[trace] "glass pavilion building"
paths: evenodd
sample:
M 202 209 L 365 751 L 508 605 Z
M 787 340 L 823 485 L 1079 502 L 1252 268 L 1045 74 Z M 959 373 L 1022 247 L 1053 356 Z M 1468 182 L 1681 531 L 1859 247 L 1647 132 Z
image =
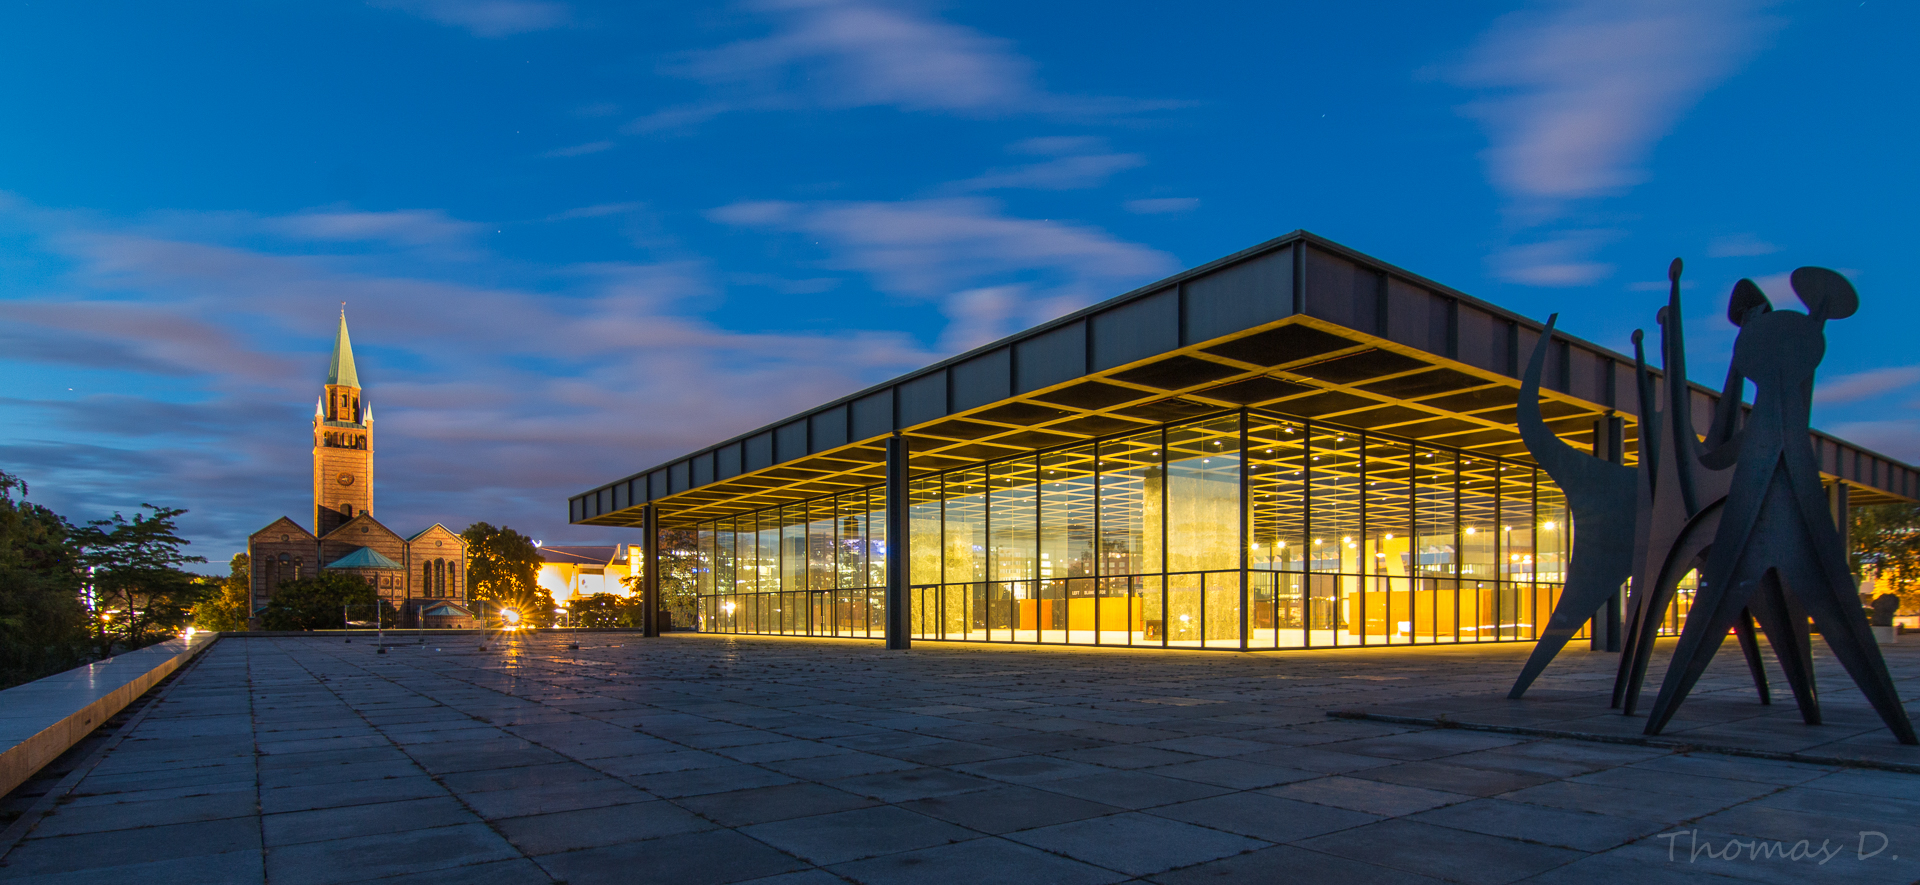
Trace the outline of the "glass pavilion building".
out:
M 1296 232 L 571 499 L 573 523 L 640 527 L 651 560 L 665 531 L 694 549 L 699 631 L 883 638 L 898 648 L 913 639 L 1235 649 L 1259 649 L 1534 640 L 1558 597 L 1572 527 L 1562 494 L 1528 457 L 1514 425 L 1520 370 L 1543 326 L 1304 232 Z M 1566 440 L 1630 461 L 1638 422 L 1632 359 L 1556 333 L 1543 386 L 1543 413 Z M 1814 440 L 1836 504 L 1912 499 L 1920 487 L 1915 469 L 1819 433 Z M 1684 591 L 1668 621 L 1676 630 L 1689 596 Z M 1696 409 L 1710 408 L 1713 392 L 1695 387 Z

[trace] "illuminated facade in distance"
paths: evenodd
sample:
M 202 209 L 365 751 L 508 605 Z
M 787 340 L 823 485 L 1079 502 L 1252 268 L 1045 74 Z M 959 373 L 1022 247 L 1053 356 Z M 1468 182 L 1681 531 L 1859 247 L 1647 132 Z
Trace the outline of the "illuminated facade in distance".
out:
M 1300 231 L 571 499 L 573 523 L 632 526 L 686 530 L 696 539 L 700 631 L 1004 642 L 1245 649 L 1533 640 L 1558 595 L 1571 528 L 1562 495 L 1529 458 L 1514 426 L 1520 355 L 1531 351 L 1542 325 Z M 1637 429 L 1631 359 L 1555 334 L 1543 409 L 1555 433 L 1582 447 L 1617 433 L 1631 458 Z M 1912 499 L 1920 484 L 1914 469 L 1816 433 L 1828 483 L 1847 483 L 1855 503 Z M 1684 591 L 1667 620 L 1676 627 L 1690 598 Z

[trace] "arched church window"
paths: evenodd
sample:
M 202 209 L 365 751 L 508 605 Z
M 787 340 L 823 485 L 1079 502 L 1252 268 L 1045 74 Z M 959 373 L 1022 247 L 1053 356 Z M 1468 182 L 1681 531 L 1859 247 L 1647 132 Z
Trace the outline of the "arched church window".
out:
M 423 561 L 422 565 L 423 569 L 421 580 L 421 595 L 430 598 L 434 596 L 434 592 L 432 579 L 433 571 L 431 561 Z
M 440 559 L 435 559 L 435 584 L 437 595 L 443 599 L 446 595 L 446 574 L 445 561 Z
M 449 587 L 450 589 L 449 596 L 457 597 L 460 596 L 460 587 L 458 573 L 458 561 L 449 561 L 447 567 Z
M 295 557 L 292 566 L 292 580 L 300 580 L 303 570 L 303 559 L 299 557 Z
M 342 511 L 343 515 L 349 518 L 353 518 L 353 508 L 351 504 L 342 504 Z

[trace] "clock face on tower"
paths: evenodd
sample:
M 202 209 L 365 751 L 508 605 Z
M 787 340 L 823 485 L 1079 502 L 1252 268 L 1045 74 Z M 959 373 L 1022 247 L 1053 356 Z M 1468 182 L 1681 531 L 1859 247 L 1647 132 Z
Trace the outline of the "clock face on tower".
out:
M 355 477 L 350 473 L 342 472 L 337 476 L 337 481 L 342 487 L 350 486 L 354 483 Z

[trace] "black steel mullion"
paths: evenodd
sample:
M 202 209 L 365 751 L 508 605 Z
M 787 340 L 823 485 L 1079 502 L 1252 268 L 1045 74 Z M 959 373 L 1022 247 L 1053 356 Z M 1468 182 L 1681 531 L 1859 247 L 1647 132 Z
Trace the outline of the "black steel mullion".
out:
M 1314 559 L 1312 545 L 1314 506 L 1313 461 L 1314 425 L 1309 421 L 1303 421 L 1301 425 L 1302 437 L 1302 462 L 1303 536 L 1301 540 L 1303 549 L 1302 595 L 1303 648 L 1312 648 L 1311 625 L 1313 618 L 1313 589 Z

